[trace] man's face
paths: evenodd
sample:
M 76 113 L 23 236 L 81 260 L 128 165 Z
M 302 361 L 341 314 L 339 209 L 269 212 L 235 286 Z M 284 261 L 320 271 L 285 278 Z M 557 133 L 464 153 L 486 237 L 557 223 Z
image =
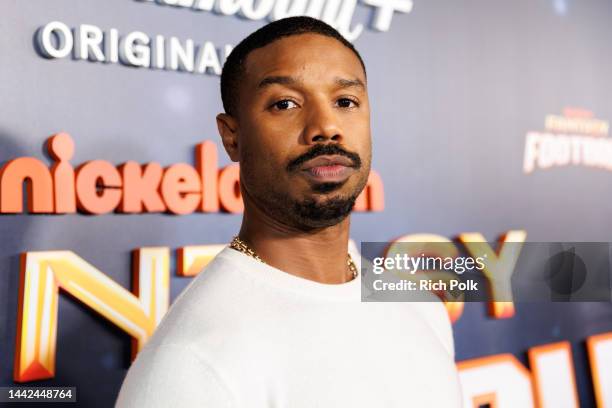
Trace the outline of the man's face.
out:
M 237 138 L 243 194 L 275 219 L 302 230 L 335 225 L 349 214 L 356 198 L 366 185 L 371 163 L 371 142 L 369 106 L 365 74 L 357 56 L 336 39 L 316 34 L 307 33 L 284 38 L 249 53 L 245 65 L 246 76 L 240 86 L 237 114 L 238 130 Z

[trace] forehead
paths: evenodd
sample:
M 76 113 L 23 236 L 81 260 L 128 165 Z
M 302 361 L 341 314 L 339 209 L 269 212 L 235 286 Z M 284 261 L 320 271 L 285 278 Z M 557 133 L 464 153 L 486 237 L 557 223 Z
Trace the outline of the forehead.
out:
M 299 77 L 309 76 L 321 79 L 325 77 L 333 78 L 344 77 L 350 77 L 360 79 L 364 84 L 366 80 L 361 63 L 355 53 L 335 38 L 313 33 L 306 33 L 282 38 L 260 48 L 253 50 L 247 57 L 245 64 L 245 74 L 244 82 L 251 87 L 255 86 L 265 77 L 271 75 L 289 75 Z

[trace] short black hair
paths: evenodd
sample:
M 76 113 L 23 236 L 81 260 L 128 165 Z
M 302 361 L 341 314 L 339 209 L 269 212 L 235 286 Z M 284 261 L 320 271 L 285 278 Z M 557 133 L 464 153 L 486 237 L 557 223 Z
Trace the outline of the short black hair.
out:
M 365 65 L 359 53 L 350 42 L 343 37 L 338 31 L 328 24 L 315 18 L 304 16 L 297 16 L 284 18 L 268 24 L 253 32 L 239 43 L 230 53 L 223 66 L 221 77 L 221 96 L 225 112 L 230 115 L 235 116 L 238 100 L 238 86 L 245 69 L 245 62 L 248 55 L 254 50 L 265 46 L 282 38 L 301 34 L 314 33 L 334 38 L 352 51 L 358 58 L 365 72 Z

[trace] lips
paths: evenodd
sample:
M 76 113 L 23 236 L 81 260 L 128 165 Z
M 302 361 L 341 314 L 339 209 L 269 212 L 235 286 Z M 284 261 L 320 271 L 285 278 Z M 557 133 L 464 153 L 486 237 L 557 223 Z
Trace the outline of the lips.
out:
M 355 164 L 349 158 L 339 155 L 327 155 L 323 156 L 319 156 L 304 163 L 301 168 L 302 173 L 306 175 L 311 180 L 319 182 L 341 182 L 350 176 L 355 170 Z
M 319 156 L 306 162 L 302 166 L 302 170 L 308 170 L 317 167 L 329 167 L 334 166 L 353 167 L 354 165 L 353 161 L 345 156 L 339 155 L 322 155 L 324 156 Z

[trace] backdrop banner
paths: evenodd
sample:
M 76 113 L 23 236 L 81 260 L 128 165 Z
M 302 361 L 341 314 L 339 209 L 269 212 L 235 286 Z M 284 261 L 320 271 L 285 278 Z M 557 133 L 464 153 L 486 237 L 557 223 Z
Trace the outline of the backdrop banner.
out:
M 530 280 L 533 263 L 513 257 L 510 248 L 526 251 L 537 243 L 554 243 L 566 253 L 586 242 L 603 244 L 599 251 L 578 253 L 587 272 L 608 259 L 612 234 L 612 140 L 610 133 L 612 82 L 611 1 L 517 0 L 511 2 L 432 0 L 211 1 L 127 0 L 0 1 L 0 212 L 0 386 L 74 387 L 78 406 L 112 407 L 131 361 L 150 336 L 171 303 L 208 261 L 238 232 L 243 208 L 237 184 L 239 168 L 225 154 L 214 119 L 222 110 L 218 76 L 225 58 L 242 38 L 268 22 L 293 14 L 306 14 L 326 20 L 356 45 L 367 65 L 373 141 L 373 173 L 351 219 L 351 244 L 371 260 L 388 255 L 393 242 L 437 243 L 439 257 L 488 256 L 490 267 L 469 273 L 484 286 L 511 273 Z M 549 261 L 542 290 L 562 291 L 580 275 L 596 291 L 582 297 L 517 298 L 504 291 L 469 302 L 454 299 L 446 304 L 454 329 L 456 355 L 466 403 L 475 406 L 612 407 L 612 308 L 608 274 L 591 281 L 571 254 Z M 552 276 L 566 262 L 572 262 L 569 275 Z M 361 243 L 380 243 L 364 251 Z

